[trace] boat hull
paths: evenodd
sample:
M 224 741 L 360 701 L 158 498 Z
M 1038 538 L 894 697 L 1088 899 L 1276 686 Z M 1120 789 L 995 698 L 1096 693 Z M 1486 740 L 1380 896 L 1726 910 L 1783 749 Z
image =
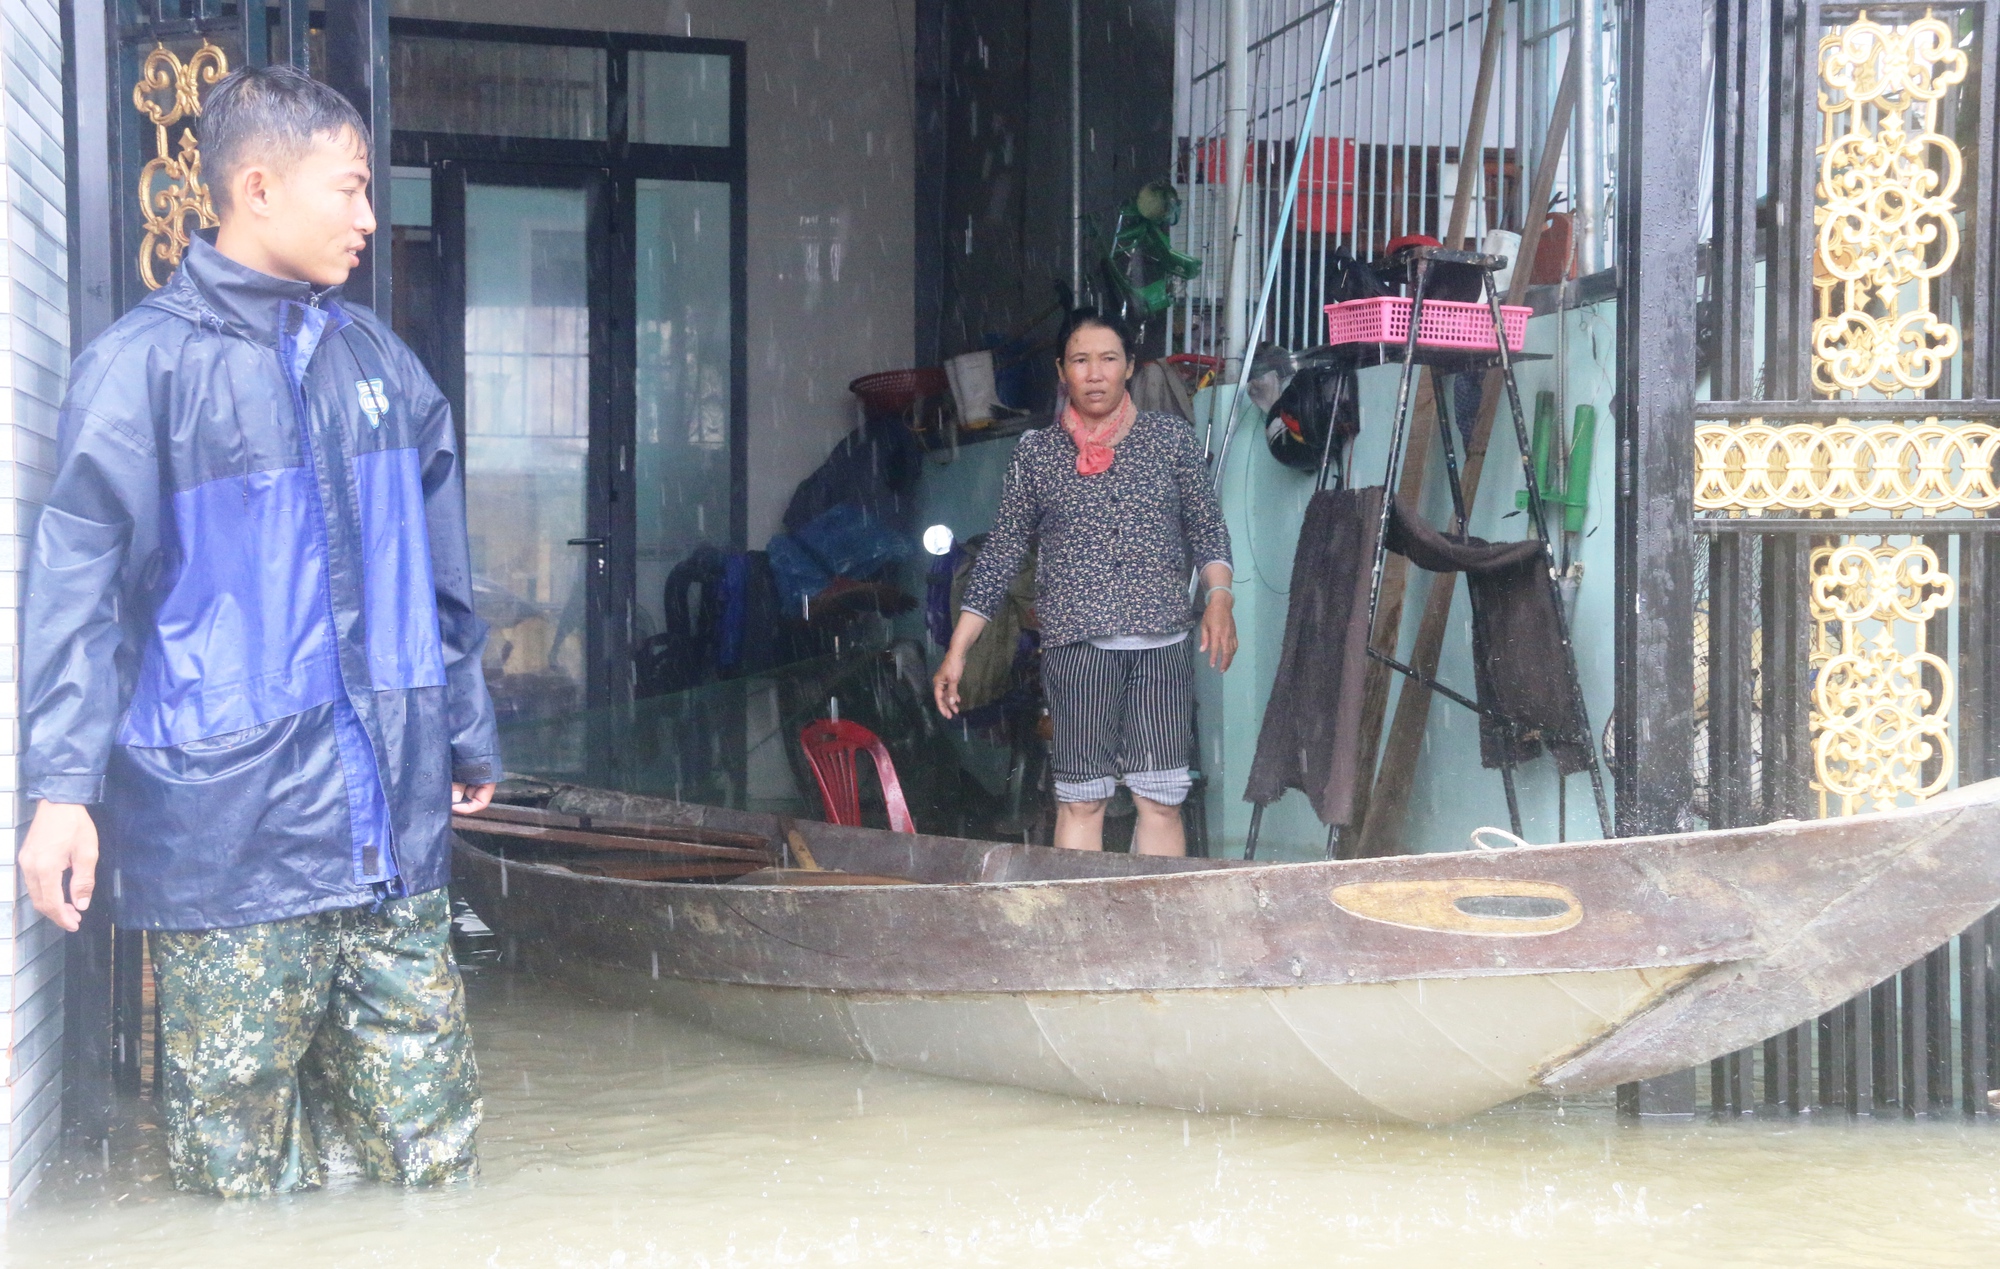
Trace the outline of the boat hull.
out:
M 1095 993 L 868 993 L 645 978 L 615 967 L 568 960 L 560 972 L 606 999 L 659 1007 L 716 1031 L 785 1048 L 930 1074 L 1109 1102 L 1171 1107 L 1196 1112 L 1435 1123 L 1456 1119 L 1536 1091 L 1538 1072 L 1631 1019 L 1699 969 L 1621 970 L 1276 989 Z

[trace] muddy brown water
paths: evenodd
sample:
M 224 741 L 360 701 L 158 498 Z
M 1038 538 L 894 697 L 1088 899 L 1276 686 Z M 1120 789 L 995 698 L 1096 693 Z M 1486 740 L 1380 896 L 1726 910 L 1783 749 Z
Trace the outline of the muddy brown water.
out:
M 97 1149 L 65 1155 L 3 1232 L 7 1265 L 302 1266 L 1220 1265 L 1773 1265 L 1991 1265 L 2000 1262 L 2000 1128 L 1938 1123 L 1757 1122 L 1628 1128 L 1602 1103 L 1521 1102 L 1444 1130 L 1202 1116 L 1088 1103 L 785 1053 L 723 1038 L 664 1016 L 593 1001 L 555 980 L 488 968 L 470 983 L 487 1106 L 480 1181 L 447 1191 L 406 1193 L 355 1181 L 284 1199 L 225 1204 L 172 1192 L 157 1130 L 135 1121 L 115 1137 L 109 1169 Z

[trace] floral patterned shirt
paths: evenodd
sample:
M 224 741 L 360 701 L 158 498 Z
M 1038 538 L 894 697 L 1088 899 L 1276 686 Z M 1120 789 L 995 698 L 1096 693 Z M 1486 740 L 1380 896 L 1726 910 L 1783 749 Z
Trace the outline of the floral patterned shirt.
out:
M 1004 481 L 994 524 L 965 591 L 963 610 L 990 617 L 999 607 L 1032 539 L 1038 543 L 1036 574 L 1037 608 L 1044 646 L 1058 646 L 1103 636 L 1161 634 L 1187 629 L 1195 620 L 1188 587 L 1192 569 L 1214 562 L 1231 563 L 1229 535 L 1211 485 L 1199 441 L 1188 424 L 1169 414 L 1146 412 L 1137 416 L 1108 470 L 1087 478 L 1076 471 L 1077 448 L 1065 430 L 1054 425 L 1024 436 Z

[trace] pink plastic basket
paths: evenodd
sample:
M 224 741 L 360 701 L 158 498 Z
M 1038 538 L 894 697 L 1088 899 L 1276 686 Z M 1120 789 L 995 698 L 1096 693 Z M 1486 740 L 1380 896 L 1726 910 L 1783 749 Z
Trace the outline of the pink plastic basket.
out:
M 1377 297 L 1326 306 L 1330 344 L 1367 343 L 1406 343 L 1411 300 L 1399 297 Z M 1475 350 L 1495 350 L 1491 313 L 1485 304 L 1430 299 L 1423 303 L 1418 340 L 1420 345 Z M 1524 306 L 1502 306 L 1501 311 L 1509 351 L 1519 351 L 1524 347 L 1526 323 L 1533 310 Z

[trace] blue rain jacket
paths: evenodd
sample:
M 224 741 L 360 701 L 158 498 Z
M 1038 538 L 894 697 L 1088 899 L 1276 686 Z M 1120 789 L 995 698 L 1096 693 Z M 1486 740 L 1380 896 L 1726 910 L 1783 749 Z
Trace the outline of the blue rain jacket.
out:
M 173 278 L 94 341 L 75 364 L 59 423 L 58 469 L 35 532 L 23 616 L 24 768 L 29 798 L 95 805 L 104 850 L 96 888 L 123 927 L 188 930 L 239 926 L 435 890 L 448 882 L 450 782 L 496 782 L 501 771 L 494 717 L 480 666 L 486 631 L 473 609 L 463 490 L 451 409 L 415 357 L 373 312 L 239 265 L 197 239 Z

